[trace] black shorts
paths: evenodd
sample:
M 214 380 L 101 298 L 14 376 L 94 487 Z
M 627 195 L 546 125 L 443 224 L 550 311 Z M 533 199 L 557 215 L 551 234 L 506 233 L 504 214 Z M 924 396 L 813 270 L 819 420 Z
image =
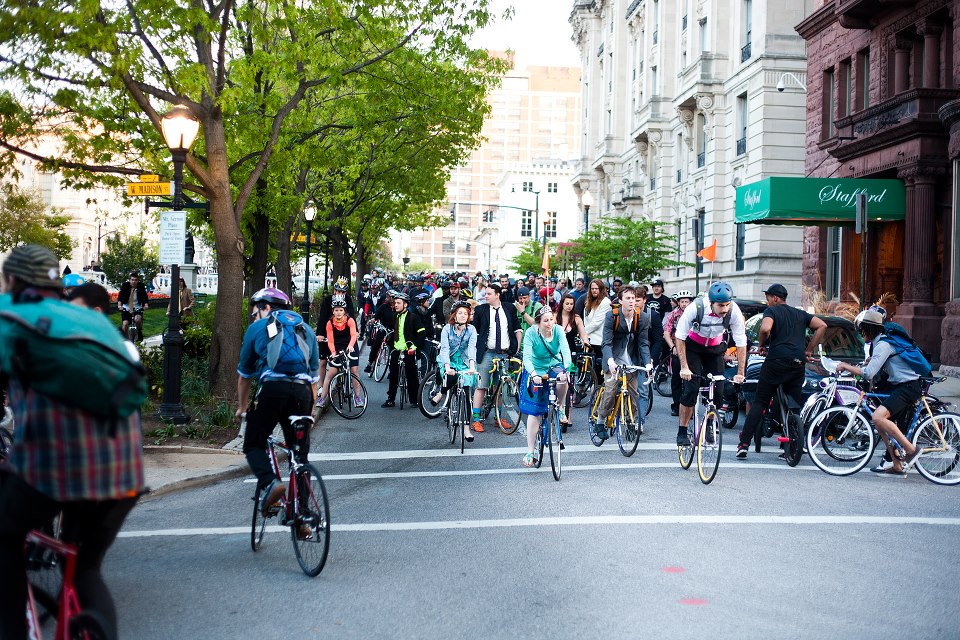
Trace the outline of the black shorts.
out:
M 328 343 L 326 340 L 318 342 L 319 359 L 324 360 L 328 359 L 331 354 Z
M 694 376 L 691 380 L 683 382 L 683 388 L 680 399 L 680 404 L 689 407 L 693 407 L 697 401 L 700 386 L 705 386 L 705 382 L 696 376 L 705 374 L 723 375 L 725 367 L 723 357 L 725 350 L 725 344 L 720 347 L 706 348 L 690 341 L 685 341 L 686 347 L 685 353 L 688 367 Z M 724 383 L 721 381 L 714 384 L 714 403 L 719 407 L 722 403 Z
M 121 318 L 122 322 L 132 322 L 135 316 L 143 316 L 143 311 L 134 312 L 132 313 L 125 310 L 121 310 Z
M 893 420 L 896 420 L 905 412 L 912 409 L 921 396 L 921 385 L 919 379 L 890 386 L 882 390 L 881 393 L 888 394 L 888 397 L 883 399 L 881 405 L 889 411 Z

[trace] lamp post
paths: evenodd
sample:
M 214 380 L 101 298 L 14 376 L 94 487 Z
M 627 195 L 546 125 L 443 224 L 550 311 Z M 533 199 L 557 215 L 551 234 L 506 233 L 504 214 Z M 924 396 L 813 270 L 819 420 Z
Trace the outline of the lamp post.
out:
M 582 192 L 581 203 L 584 210 L 584 237 L 589 233 L 589 210 L 593 203 L 592 195 L 588 188 Z M 587 275 L 585 269 L 581 272 L 585 282 L 587 281 Z
M 96 263 L 99 268 L 100 263 L 101 247 L 101 239 L 110 233 L 106 231 L 101 233 L 101 228 L 107 228 L 107 220 L 105 219 L 101 220 L 99 216 L 96 218 L 97 228 L 97 244 Z
M 160 418 L 175 424 L 184 424 L 190 420 L 181 403 L 181 375 L 182 351 L 184 342 L 180 327 L 179 308 L 179 262 L 171 265 L 169 318 L 168 325 L 163 337 L 164 360 L 163 367 L 164 376 L 162 400 L 159 410 Z M 171 153 L 174 165 L 174 178 L 173 211 L 179 211 L 182 204 L 183 167 L 188 153 L 199 132 L 199 123 L 186 106 L 177 105 L 162 117 L 160 124 L 164 139 Z
M 310 257 L 312 227 L 314 219 L 316 215 L 316 208 L 312 206 L 307 206 L 304 211 L 304 217 L 306 221 L 307 232 L 306 239 L 306 259 L 304 279 L 304 293 L 301 303 L 301 312 L 304 322 L 309 323 L 310 308 L 309 293 Z

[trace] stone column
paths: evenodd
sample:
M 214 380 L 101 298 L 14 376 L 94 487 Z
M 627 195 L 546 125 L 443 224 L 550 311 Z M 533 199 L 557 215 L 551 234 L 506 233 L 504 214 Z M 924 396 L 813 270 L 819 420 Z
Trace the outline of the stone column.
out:
M 945 304 L 945 316 L 941 326 L 941 348 L 940 352 L 941 366 L 941 373 L 960 377 L 960 298 L 954 298 Z M 950 132 L 949 155 L 952 162 L 960 158 L 960 99 L 946 104 L 940 110 L 938 115 Z M 949 248 L 944 257 L 947 262 L 947 267 L 943 272 L 949 274 L 954 258 L 960 252 L 960 248 L 951 242 Z M 953 205 L 955 209 L 960 207 L 960 202 L 954 201 Z M 951 178 L 956 181 L 959 177 L 954 173 Z M 951 274 L 953 278 L 960 277 L 958 274 Z M 957 237 L 949 230 L 950 237 Z
M 938 170 L 914 166 L 903 170 L 898 175 L 906 181 L 907 189 L 904 259 L 903 303 L 898 307 L 896 321 L 900 322 L 920 345 L 938 358 L 940 350 L 940 328 L 943 312 L 933 301 L 933 286 L 936 250 L 935 221 L 935 195 Z
M 924 50 L 922 84 L 923 88 L 939 88 L 940 80 L 940 36 L 943 26 L 930 20 L 924 20 L 917 26 L 918 32 L 924 39 Z
M 909 89 L 910 58 L 910 54 L 912 47 L 912 42 L 903 38 L 897 38 L 895 46 L 894 90 L 895 94 L 903 93 Z

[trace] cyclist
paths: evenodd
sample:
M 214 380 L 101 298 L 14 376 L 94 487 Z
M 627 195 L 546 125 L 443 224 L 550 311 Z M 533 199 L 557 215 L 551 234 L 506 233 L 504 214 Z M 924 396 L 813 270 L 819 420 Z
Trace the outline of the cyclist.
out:
M 882 464 L 870 469 L 876 472 L 903 476 L 904 465 L 910 465 L 922 451 L 913 445 L 898 427 L 896 421 L 899 416 L 913 407 L 921 399 L 920 377 L 908 363 L 904 361 L 890 342 L 881 338 L 886 334 L 883 315 L 876 310 L 868 309 L 859 313 L 855 320 L 855 326 L 870 347 L 870 357 L 862 368 L 843 362 L 837 363 L 837 372 L 847 371 L 872 382 L 879 392 L 889 395 L 873 413 L 872 421 L 886 444 L 888 456 L 893 462 L 893 466 L 884 469 Z M 892 437 L 906 453 L 904 458 L 899 458 L 898 451 L 890 441 Z
M 499 282 L 501 289 L 500 297 L 503 304 L 512 304 L 516 301 L 515 299 L 514 292 L 510 284 L 509 274 L 504 273 L 499 275 Z
M 117 300 L 118 307 L 121 312 L 122 328 L 123 335 L 127 337 L 130 321 L 134 322 L 138 333 L 138 341 L 142 341 L 143 337 L 142 330 L 142 313 L 149 308 L 147 290 L 137 271 L 129 273 L 129 279 L 121 285 Z
M 355 318 L 356 314 L 353 297 L 348 294 L 349 285 L 346 277 L 341 276 L 334 282 L 333 293 L 325 296 L 320 303 L 315 333 L 319 346 L 319 357 L 320 361 L 319 380 L 325 379 L 327 359 L 330 354 L 330 348 L 326 341 L 326 332 L 325 328 L 327 323 L 333 315 L 333 300 L 338 299 L 346 300 L 345 310 L 348 316 Z
M 782 284 L 772 284 L 764 293 L 768 307 L 764 311 L 758 335 L 758 352 L 766 357 L 760 369 L 755 398 L 747 415 L 736 452 L 737 458 L 746 458 L 757 427 L 778 386 L 782 386 L 785 393 L 802 405 L 801 391 L 805 377 L 805 363 L 812 355 L 825 334 L 827 326 L 823 320 L 809 313 L 786 304 L 788 292 Z M 806 331 L 808 327 L 814 331 L 812 339 L 806 344 Z
M 525 332 L 532 326 L 536 324 L 536 317 L 539 310 L 543 305 L 539 302 L 532 300 L 532 294 L 530 289 L 526 287 L 520 287 L 517 291 L 517 300 L 514 304 L 515 309 L 515 313 L 522 331 Z
M 465 301 L 459 301 L 454 304 L 448 323 L 441 331 L 438 364 L 446 374 L 444 388 L 432 399 L 437 405 L 442 398 L 442 394 L 455 385 L 457 375 L 462 375 L 466 398 L 471 398 L 470 387 L 476 386 L 476 376 L 469 372 L 476 371 L 477 329 L 469 323 L 471 304 Z M 474 437 L 469 424 L 464 426 L 464 439 L 472 442 Z
M 518 318 L 512 307 L 506 307 L 501 298 L 501 286 L 497 283 L 492 283 L 487 286 L 485 293 L 486 303 L 478 305 L 474 311 L 472 323 L 477 331 L 477 359 L 479 363 L 479 383 L 473 397 L 473 422 L 472 427 L 475 432 L 484 432 L 480 417 L 486 391 L 489 383 L 495 355 L 504 354 L 514 355 L 518 353 L 521 334 L 521 330 Z
M 62 284 L 64 295 L 69 297 L 74 289 L 84 284 L 85 281 L 83 277 L 78 274 L 70 273 L 62 277 Z
M 310 415 L 319 377 L 319 352 L 314 333 L 291 308 L 292 302 L 287 294 L 275 288 L 263 288 L 250 297 L 253 322 L 247 329 L 243 339 L 238 368 L 238 419 L 246 412 L 247 416 L 243 450 L 251 470 L 264 490 L 260 508 L 264 511 L 277 502 L 287 489 L 273 473 L 267 451 L 267 438 L 280 422 L 287 444 L 297 440 L 287 418 L 293 415 Z M 272 369 L 268 361 L 272 340 L 283 340 L 278 358 Z M 288 331 L 294 339 L 300 331 L 309 353 L 302 353 L 295 338 L 293 349 L 288 348 Z M 250 403 L 250 393 L 254 376 L 260 382 L 256 396 Z M 309 436 L 300 448 L 304 462 L 309 451 Z
M 0 592 L 0 636 L 19 640 L 26 637 L 26 575 L 24 544 L 26 532 L 47 526 L 58 512 L 62 512 L 62 539 L 78 546 L 76 586 L 82 608 L 94 611 L 106 622 L 108 637 L 116 638 L 116 614 L 112 597 L 100 574 L 102 561 L 131 509 L 145 488 L 140 413 L 117 419 L 99 417 L 40 394 L 11 375 L 9 386 L 9 404 L 15 418 L 18 440 L 10 455 L 8 469 L 0 474 L 0 573 L 4 585 Z M 33 244 L 13 248 L 3 265 L 2 287 L 18 303 L 27 304 L 47 298 L 59 298 L 61 283 L 58 273 L 58 258 L 48 249 Z M 100 297 L 103 312 L 109 311 L 109 302 Z
M 610 310 L 605 319 L 602 346 L 602 360 L 607 369 L 604 381 L 604 391 L 594 432 L 601 439 L 606 439 L 610 433 L 606 427 L 607 418 L 613 410 L 618 391 L 619 377 L 617 373 L 618 365 L 635 366 L 642 366 L 650 361 L 650 347 L 648 337 L 652 313 L 643 313 L 636 308 L 638 296 L 635 289 L 628 287 L 621 288 L 619 308 Z M 639 430 L 642 434 L 644 420 L 640 415 L 639 408 L 646 399 L 650 387 L 638 384 L 638 372 L 629 372 L 627 376 L 628 392 L 635 401 L 640 425 Z
M 604 326 L 605 320 L 612 307 L 605 283 L 599 279 L 595 279 L 590 282 L 588 293 L 579 300 L 584 303 L 582 308 L 583 312 L 582 316 L 593 354 L 593 364 L 597 382 L 603 380 L 603 358 L 602 349 L 604 334 Z
M 675 331 L 677 321 L 687 307 L 694 300 L 694 296 L 689 290 L 681 290 L 675 294 L 678 306 L 669 313 L 664 322 L 663 338 L 671 359 L 671 394 L 672 398 L 671 411 L 671 416 L 679 416 L 679 405 L 682 387 L 682 381 L 680 377 L 680 365 L 675 342 Z
M 527 414 L 527 426 L 526 430 L 528 451 L 522 459 L 523 467 L 533 467 L 536 462 L 536 438 L 540 428 L 543 416 L 547 413 L 549 398 L 544 378 L 557 378 L 556 396 L 561 399 L 567 396 L 567 372 L 574 368 L 567 342 L 561 332 L 555 329 L 554 315 L 548 306 L 540 306 L 535 321 L 535 325 L 526 330 L 523 342 L 523 370 L 520 381 L 520 391 L 519 406 L 521 412 Z
M 400 358 L 403 357 L 405 365 L 408 397 L 411 405 L 417 406 L 418 402 L 417 394 L 419 387 L 419 375 L 415 356 L 418 348 L 422 349 L 426 330 L 417 316 L 408 312 L 409 296 L 402 292 L 395 292 L 394 297 L 394 310 L 396 314 L 393 338 L 393 350 L 390 357 L 387 399 L 380 407 L 387 408 L 396 406 L 395 397 L 399 386 Z
M 705 309 L 706 303 L 701 299 L 688 306 L 676 323 L 675 342 L 680 363 L 680 375 L 684 382 L 680 401 L 679 422 L 677 446 L 686 446 L 690 444 L 687 429 L 699 393 L 700 381 L 692 379 L 694 374 L 724 375 L 723 355 L 726 350 L 724 334 L 729 329 L 737 349 L 738 371 L 734 378 L 734 383 L 743 384 L 746 361 L 746 344 L 745 323 L 742 312 L 733 300 L 733 290 L 727 283 L 720 281 L 712 284 L 708 291 L 709 309 Z M 715 384 L 714 400 L 717 406 L 722 406 L 723 381 Z
M 359 377 L 359 333 L 354 319 L 346 315 L 346 300 L 342 298 L 333 299 L 333 315 L 326 324 L 325 331 L 327 340 L 326 344 L 330 346 L 331 356 L 345 353 L 349 363 L 351 374 Z M 330 383 L 337 372 L 337 365 L 331 361 L 331 366 L 327 369 L 317 403 L 321 407 L 325 406 L 328 400 Z M 363 401 L 359 381 L 358 377 L 353 382 L 356 407 L 363 407 Z
M 367 373 L 371 373 L 373 369 L 375 359 L 377 358 L 384 342 L 386 335 L 386 331 L 393 326 L 396 320 L 396 314 L 394 310 L 394 298 L 395 292 L 386 288 L 384 302 L 380 304 L 375 313 L 375 319 L 380 325 L 381 329 L 375 332 L 370 339 L 370 349 L 368 355 L 368 363 L 364 370 Z
M 466 300 L 463 287 L 465 283 L 460 281 L 465 279 L 450 281 L 448 292 L 448 296 L 443 301 L 441 305 L 442 320 L 437 318 L 439 324 L 446 324 L 449 320 L 453 305 L 457 302 Z
M 577 350 L 576 339 L 579 337 L 583 345 L 584 352 L 590 350 L 590 340 L 580 317 L 574 312 L 575 298 L 569 291 L 561 299 L 558 310 L 555 316 L 555 324 L 565 335 L 569 349 L 572 353 Z M 565 411 L 565 416 L 561 423 L 563 433 L 572 425 L 571 419 L 572 409 L 572 392 L 567 397 L 564 407 Z
M 651 283 L 652 293 L 646 296 L 647 300 L 646 307 L 659 313 L 661 317 L 665 317 L 671 310 L 669 299 L 664 293 L 664 284 L 663 280 L 658 278 Z

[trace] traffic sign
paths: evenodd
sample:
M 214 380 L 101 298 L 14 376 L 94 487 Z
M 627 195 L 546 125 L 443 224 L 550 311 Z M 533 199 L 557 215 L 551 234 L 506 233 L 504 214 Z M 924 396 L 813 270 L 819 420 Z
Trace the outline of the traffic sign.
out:
M 127 196 L 170 196 L 173 192 L 173 182 L 132 182 L 127 184 Z
M 159 260 L 161 264 L 183 264 L 185 256 L 186 222 L 186 211 L 165 211 L 160 213 L 160 243 Z
M 140 182 L 150 183 L 154 183 L 159 182 L 159 176 L 154 174 L 146 174 L 138 177 Z

